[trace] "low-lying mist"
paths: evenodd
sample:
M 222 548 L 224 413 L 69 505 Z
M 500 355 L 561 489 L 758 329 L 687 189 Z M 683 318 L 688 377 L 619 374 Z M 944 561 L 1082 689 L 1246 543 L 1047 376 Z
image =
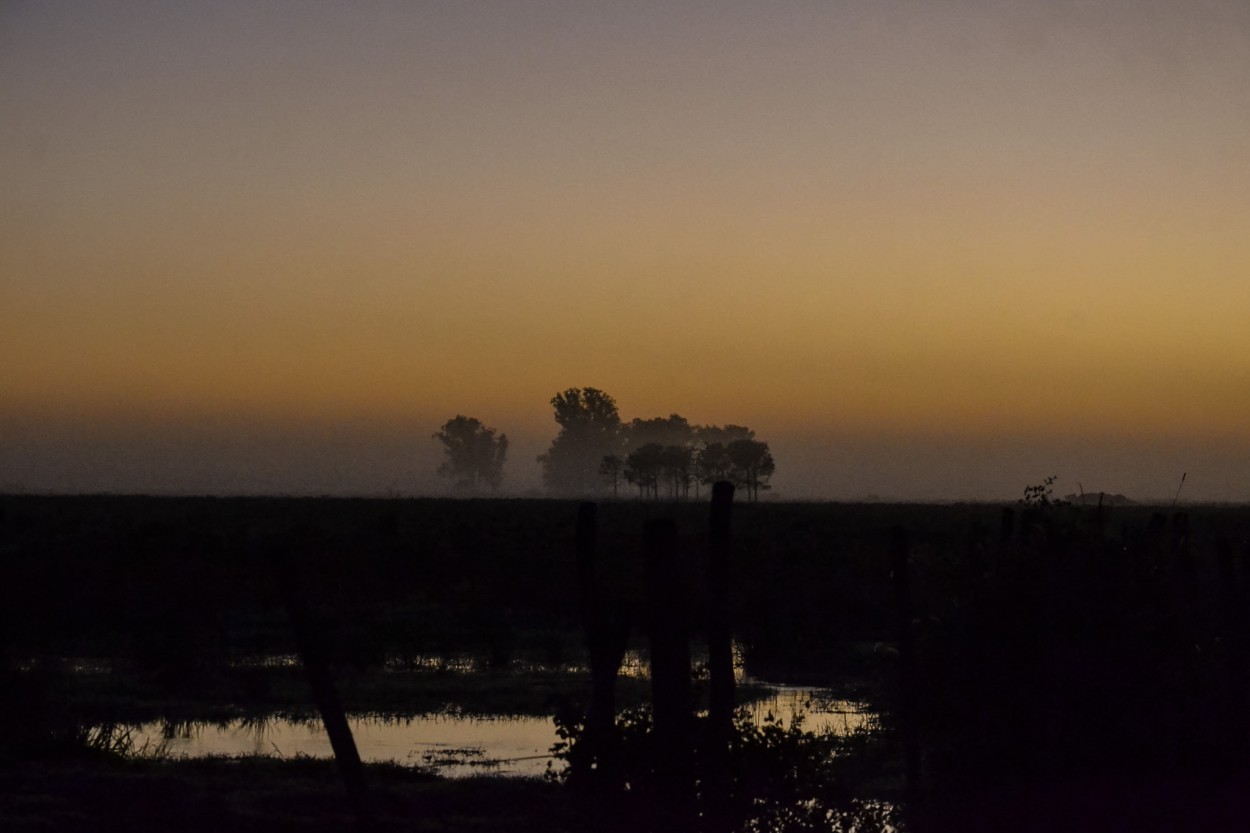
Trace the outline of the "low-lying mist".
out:
M 0 444 L 0 492 L 388 496 L 461 495 L 435 474 L 442 452 L 431 436 L 439 425 L 429 420 L 402 424 L 361 421 L 286 422 L 278 420 L 87 421 L 6 417 Z M 1233 447 L 1197 440 L 1004 437 L 946 439 L 908 436 L 877 438 L 840 436 L 832 432 L 776 433 L 763 424 L 753 425 L 769 443 L 778 468 L 764 499 L 926 501 L 1015 500 L 1025 487 L 1057 474 L 1056 496 L 1082 491 L 1119 493 L 1140 501 L 1172 501 L 1183 474 L 1187 473 L 1181 501 L 1244 501 L 1250 491 L 1250 444 Z M 500 496 L 544 496 L 537 456 L 547 450 L 556 428 L 545 434 L 532 429 L 512 432 Z

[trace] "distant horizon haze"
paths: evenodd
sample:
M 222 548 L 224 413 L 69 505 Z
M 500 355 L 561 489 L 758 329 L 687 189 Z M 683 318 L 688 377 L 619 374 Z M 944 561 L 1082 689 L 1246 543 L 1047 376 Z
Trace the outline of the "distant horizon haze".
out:
M 7 420 L 0 450 L 0 491 L 197 495 L 466 496 L 434 473 L 442 458 L 441 446 L 430 437 L 444 419 L 279 422 L 245 422 L 234 419 L 130 422 L 104 419 L 85 429 L 73 417 Z M 1079 492 L 1121 494 L 1139 502 L 1171 502 L 1183 474 L 1188 474 L 1181 495 L 1184 502 L 1250 502 L 1245 476 L 1250 447 L 1230 455 L 1228 443 L 1169 438 L 956 437 L 770 432 L 764 423 L 725 419 L 750 425 L 770 445 L 778 467 L 766 499 L 793 500 L 1003 501 L 1020 499 L 1024 489 L 1054 475 L 1056 496 Z M 544 430 L 483 418 L 483 422 L 508 434 L 511 443 L 499 497 L 544 495 L 536 456 L 548 449 L 557 426 Z

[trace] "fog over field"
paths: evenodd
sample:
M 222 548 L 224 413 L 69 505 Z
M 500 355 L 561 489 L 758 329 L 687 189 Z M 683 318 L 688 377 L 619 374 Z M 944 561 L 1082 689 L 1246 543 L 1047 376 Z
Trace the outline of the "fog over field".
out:
M 206 425 L 101 423 L 84 428 L 68 420 L 20 421 L 10 421 L 0 447 L 0 491 L 150 493 L 154 494 L 431 495 L 451 494 L 449 484 L 434 473 L 442 458 L 441 447 L 430 438 L 438 424 L 384 425 L 362 421 L 314 426 L 251 426 L 224 421 Z M 1119 493 L 1136 500 L 1172 501 L 1183 474 L 1188 474 L 1181 495 L 1184 501 L 1245 501 L 1250 493 L 1250 452 L 1230 453 L 1227 446 L 1179 440 L 945 440 L 926 437 L 865 439 L 772 432 L 760 424 L 756 432 L 769 443 L 778 466 L 766 499 L 950 501 L 1019 499 L 1024 488 L 1054 474 L 1057 496 L 1079 491 Z M 535 428 L 512 434 L 500 495 L 544 495 L 536 456 L 547 450 L 555 431 L 554 422 L 546 434 Z

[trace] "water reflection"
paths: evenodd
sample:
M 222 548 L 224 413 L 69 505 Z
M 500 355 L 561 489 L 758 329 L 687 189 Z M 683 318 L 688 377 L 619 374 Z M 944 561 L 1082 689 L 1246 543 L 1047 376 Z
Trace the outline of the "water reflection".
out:
M 542 776 L 551 758 L 549 750 L 557 739 L 552 718 L 529 716 L 469 716 L 443 713 L 400 718 L 358 717 L 349 720 L 361 758 L 367 762 L 388 762 L 437 768 L 442 775 L 457 777 L 486 773 L 514 776 Z M 162 748 L 171 756 L 189 757 L 253 755 L 331 757 L 333 751 L 320 721 L 277 718 L 236 720 L 223 724 L 153 722 L 136 727 L 131 736 L 137 747 Z M 832 698 L 825 689 L 780 686 L 770 687 L 771 694 L 744 707 L 757 725 L 774 718 L 788 725 L 799 715 L 803 715 L 803 727 L 811 732 L 832 731 L 841 734 L 872 727 L 875 716 L 859 703 Z
M 769 686 L 770 695 L 740 706 L 747 710 L 756 726 L 760 725 L 769 719 L 780 720 L 788 727 L 796 717 L 801 716 L 803 729 L 812 733 L 831 732 L 840 735 L 848 735 L 855 732 L 877 728 L 877 715 L 868 709 L 866 704 L 835 697 L 826 689 L 796 686 Z
M 410 718 L 359 717 L 348 719 L 362 759 L 368 762 L 394 762 L 409 765 L 437 767 L 442 774 L 455 777 L 486 772 L 511 775 L 542 775 L 555 737 L 551 719 L 527 716 L 467 717 L 448 715 L 427 715 Z M 299 756 L 326 758 L 332 755 L 329 740 L 319 720 L 265 719 L 234 720 L 223 724 L 153 722 L 138 726 L 131 735 L 137 746 L 161 744 L 168 755 L 178 757 L 265 755 L 287 758 Z

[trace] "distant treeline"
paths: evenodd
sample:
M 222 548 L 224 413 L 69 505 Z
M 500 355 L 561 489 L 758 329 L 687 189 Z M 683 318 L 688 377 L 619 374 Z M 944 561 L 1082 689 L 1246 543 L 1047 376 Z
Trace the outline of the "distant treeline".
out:
M 700 487 L 724 480 L 734 482 L 752 501 L 768 488 L 776 466 L 767 443 L 756 439 L 754 430 L 740 425 L 696 425 L 678 414 L 623 422 L 613 397 L 597 388 L 569 388 L 550 399 L 559 431 L 548 451 L 537 458 L 543 469 L 543 482 L 549 493 L 565 495 L 620 495 L 622 483 L 636 487 L 639 497 L 683 499 L 700 496 Z M 495 491 L 502 481 L 509 438 L 475 418 L 458 415 L 448 420 L 434 437 L 443 444 L 446 456 L 437 473 L 454 481 L 458 489 L 477 492 L 484 485 Z

